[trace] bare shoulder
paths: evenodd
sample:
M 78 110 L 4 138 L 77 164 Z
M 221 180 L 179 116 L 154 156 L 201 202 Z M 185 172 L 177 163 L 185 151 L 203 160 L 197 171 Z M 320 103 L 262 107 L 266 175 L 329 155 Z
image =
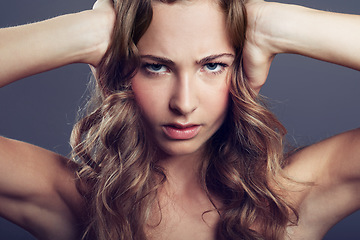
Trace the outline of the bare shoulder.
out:
M 296 153 L 289 158 L 289 164 L 285 169 L 286 173 L 296 181 L 312 183 L 310 185 L 297 188 L 289 191 L 289 195 L 294 203 L 299 213 L 300 220 L 299 224 L 301 228 L 309 229 L 309 227 L 317 231 L 320 236 L 325 233 L 335 224 L 348 215 L 360 208 L 360 129 L 356 129 L 335 136 L 305 148 Z
M 74 170 L 68 165 L 68 159 L 52 152 L 30 144 L 0 137 L 0 215 L 26 229 L 39 239 L 73 239 L 77 234 L 82 205 L 82 199 L 76 188 Z

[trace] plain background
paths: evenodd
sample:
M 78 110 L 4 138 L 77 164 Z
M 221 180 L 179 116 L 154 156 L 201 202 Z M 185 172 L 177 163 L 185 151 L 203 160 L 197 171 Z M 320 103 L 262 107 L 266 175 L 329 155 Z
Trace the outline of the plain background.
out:
M 281 55 L 276 57 L 271 69 L 267 83 L 261 93 L 268 97 L 271 107 L 289 131 L 288 140 L 297 145 L 307 145 L 341 132 L 358 127 L 360 123 L 360 113 L 359 109 L 360 97 L 360 73 L 356 71 L 342 67 L 295 55 Z M 86 87 L 89 77 L 89 69 L 86 65 L 76 64 L 24 79 L 13 84 L 0 89 L 0 135 L 28 142 L 62 154 L 67 155 L 70 149 L 68 144 L 70 132 L 74 123 L 77 110 L 86 97 Z M 42 20 L 62 14 L 74 12 L 91 8 L 93 1 L 89 0 L 31 0 L 0 1 L 0 27 L 12 26 Z M 360 0 L 342 0 L 298 0 L 296 1 L 280 1 L 288 3 L 295 3 L 310 7 L 331 11 L 360 14 Z M 355 240 L 360 238 L 360 212 L 357 212 L 335 226 L 324 239 L 328 240 L 339 239 Z M 0 218 L 0 239 L 18 240 L 33 239 L 29 234 Z M 338 36 L 334 29 L 334 39 Z

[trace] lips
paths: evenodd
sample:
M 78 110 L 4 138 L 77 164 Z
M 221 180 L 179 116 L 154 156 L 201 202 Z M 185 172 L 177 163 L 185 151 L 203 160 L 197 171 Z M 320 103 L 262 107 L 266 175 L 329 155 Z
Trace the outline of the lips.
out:
M 167 125 L 163 125 L 162 128 L 162 129 L 166 136 L 170 138 L 170 139 L 179 140 L 186 140 L 194 138 L 199 132 L 201 127 L 201 125 L 189 124 L 185 125 L 179 124 L 171 124 Z

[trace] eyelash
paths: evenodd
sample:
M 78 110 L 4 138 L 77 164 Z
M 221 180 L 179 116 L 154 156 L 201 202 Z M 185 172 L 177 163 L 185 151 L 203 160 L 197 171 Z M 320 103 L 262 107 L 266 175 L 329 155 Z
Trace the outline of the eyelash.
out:
M 212 72 L 214 71 L 209 70 L 205 70 L 203 71 L 208 71 L 210 73 L 215 75 L 220 74 L 225 70 L 225 68 L 229 67 L 228 66 L 227 64 L 220 62 L 215 62 L 213 63 L 208 63 L 203 65 L 202 69 L 208 65 L 216 65 L 216 68 L 220 66 L 221 68 L 222 69 Z
M 151 75 L 160 75 L 164 73 L 165 72 L 157 72 L 149 70 L 150 67 L 155 67 L 155 66 L 163 68 L 164 67 L 165 67 L 167 71 L 166 72 L 170 71 L 169 70 L 169 68 L 162 64 L 154 63 L 144 63 L 142 66 L 142 67 L 144 70 L 146 74 Z
M 142 66 L 142 68 L 145 72 L 146 74 L 151 75 L 160 75 L 165 73 L 170 72 L 170 69 L 165 65 L 157 63 L 144 63 Z M 201 71 L 203 71 L 207 72 L 211 74 L 217 75 L 222 73 L 228 66 L 229 65 L 222 62 L 209 62 L 211 63 L 207 63 L 202 66 Z M 211 65 L 216 65 L 216 68 L 220 66 L 221 68 L 221 69 L 214 72 L 213 72 L 210 70 L 206 70 L 204 69 L 205 67 Z M 166 71 L 160 72 L 150 70 L 148 69 L 152 67 L 160 67 L 160 69 L 164 67 L 166 68 Z

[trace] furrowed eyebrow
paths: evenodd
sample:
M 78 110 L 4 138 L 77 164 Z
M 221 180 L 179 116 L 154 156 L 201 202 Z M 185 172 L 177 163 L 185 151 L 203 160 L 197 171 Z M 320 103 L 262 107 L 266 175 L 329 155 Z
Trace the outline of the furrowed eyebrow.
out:
M 160 57 L 152 55 L 141 55 L 140 57 L 143 59 L 149 59 L 162 64 L 170 66 L 174 66 L 175 64 L 175 62 L 169 59 L 164 57 Z M 232 54 L 228 53 L 224 53 L 220 54 L 216 54 L 208 56 L 198 61 L 196 61 L 197 64 L 202 65 L 215 60 L 218 58 L 225 57 L 234 58 L 236 57 Z
M 173 61 L 167 58 L 155 56 L 153 55 L 141 55 L 140 57 L 142 58 L 149 59 L 162 64 L 170 66 L 174 66 L 176 64 Z
M 217 54 L 208 56 L 196 62 L 196 63 L 200 65 L 207 64 L 205 63 L 211 62 L 218 58 L 225 57 L 235 58 L 236 57 L 232 54 L 228 53 L 223 53 L 221 54 Z

